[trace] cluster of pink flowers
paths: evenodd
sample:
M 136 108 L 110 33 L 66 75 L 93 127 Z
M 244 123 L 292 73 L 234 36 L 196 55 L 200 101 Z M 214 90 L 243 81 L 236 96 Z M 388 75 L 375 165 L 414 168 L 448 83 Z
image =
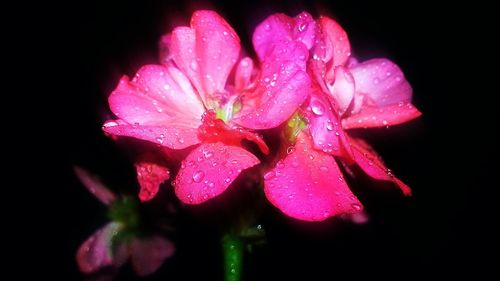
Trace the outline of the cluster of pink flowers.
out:
M 232 186 L 233 181 L 248 168 L 260 165 L 259 171 L 267 200 L 289 217 L 307 221 L 321 221 L 333 216 L 360 213 L 363 209 L 362 204 L 350 190 L 339 167 L 339 162 L 349 170 L 354 164 L 375 180 L 392 181 L 406 196 L 411 193 L 410 188 L 392 174 L 384 165 L 376 153 L 363 140 L 349 136 L 350 129 L 385 127 L 412 120 L 421 114 L 411 103 L 412 89 L 399 67 L 388 59 L 382 58 L 358 62 L 352 55 L 347 34 L 337 22 L 328 17 L 312 18 L 306 11 L 292 18 L 282 14 L 271 15 L 256 27 L 252 40 L 257 57 L 253 59 L 242 55 L 238 35 L 222 17 L 213 11 L 202 10 L 194 12 L 189 26 L 177 27 L 161 39 L 161 64 L 142 66 L 133 78 L 123 76 L 109 98 L 110 109 L 118 119 L 106 121 L 103 127 L 105 132 L 114 137 L 131 137 L 149 142 L 159 152 L 153 157 L 138 157 L 136 167 L 141 189 L 138 196 L 143 202 L 152 199 L 158 192 L 160 184 L 170 179 L 176 195 L 185 204 L 201 204 L 219 195 Z M 277 149 L 269 150 L 265 135 L 279 134 Z M 186 155 L 185 159 L 179 160 L 179 155 Z

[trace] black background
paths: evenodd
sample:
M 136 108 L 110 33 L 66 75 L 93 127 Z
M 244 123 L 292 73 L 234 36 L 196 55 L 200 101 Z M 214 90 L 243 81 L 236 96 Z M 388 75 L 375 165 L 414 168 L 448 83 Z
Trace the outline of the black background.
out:
M 46 222 L 43 227 L 33 226 L 28 234 L 33 243 L 27 244 L 28 261 L 67 280 L 83 280 L 74 260 L 75 250 L 92 232 L 106 222 L 105 209 L 89 194 L 72 174 L 71 165 L 78 164 L 100 175 L 108 185 L 135 191 L 137 187 L 130 161 L 116 145 L 101 133 L 102 120 L 112 117 L 107 107 L 107 97 L 122 74 L 133 75 L 142 64 L 157 62 L 157 41 L 176 24 L 187 24 L 192 11 L 198 8 L 214 8 L 235 28 L 246 51 L 252 54 L 251 35 L 256 24 L 275 11 L 293 16 L 304 9 L 316 16 L 323 12 L 335 17 L 348 33 L 354 54 L 362 60 L 377 57 L 388 57 L 399 65 L 414 88 L 414 103 L 423 113 L 422 118 L 402 126 L 369 132 L 366 136 L 398 176 L 414 189 L 414 197 L 404 199 L 394 192 L 362 191 L 371 187 L 356 188 L 371 217 L 369 224 L 358 226 L 332 220 L 320 226 L 302 225 L 286 218 L 273 208 L 266 209 L 263 223 L 268 232 L 268 244 L 246 258 L 244 280 L 281 279 L 302 277 L 306 280 L 337 280 L 370 278 L 399 279 L 426 278 L 434 276 L 451 277 L 484 274 L 490 269 L 493 235 L 488 229 L 496 222 L 491 216 L 495 208 L 488 198 L 496 185 L 487 181 L 496 150 L 478 151 L 494 144 L 493 132 L 498 126 L 482 131 L 477 126 L 491 122 L 489 106 L 495 104 L 494 91 L 479 90 L 479 81 L 472 75 L 481 70 L 475 63 L 487 57 L 469 45 L 486 44 L 487 39 L 472 30 L 473 12 L 466 7 L 452 6 L 439 7 L 427 2 L 395 3 L 372 1 L 296 1 L 286 2 L 252 1 L 240 3 L 229 1 L 216 2 L 129 1 L 78 1 L 73 4 L 44 6 L 51 12 L 41 13 L 42 21 L 51 22 L 42 28 L 32 23 L 30 31 L 45 35 L 32 37 L 46 52 L 40 54 L 29 46 L 28 58 L 42 56 L 44 61 L 39 70 L 48 76 L 41 91 L 29 93 L 35 96 L 44 95 L 44 135 L 37 135 L 44 141 L 36 149 L 46 153 L 35 162 L 42 174 L 34 188 L 48 197 L 41 200 L 40 215 L 28 212 L 29 220 Z M 188 222 L 174 237 L 178 252 L 155 274 L 143 280 L 222 280 L 222 258 L 216 232 L 186 212 Z M 130 267 L 124 267 L 118 276 L 118 280 L 136 280 Z M 30 248 L 32 244 L 44 247 L 40 251 Z

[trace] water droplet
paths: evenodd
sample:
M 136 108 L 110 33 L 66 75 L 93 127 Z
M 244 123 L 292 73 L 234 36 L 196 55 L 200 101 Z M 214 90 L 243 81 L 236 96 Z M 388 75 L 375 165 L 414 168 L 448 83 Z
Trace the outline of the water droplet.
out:
M 189 160 L 187 163 L 188 166 L 194 166 L 195 164 L 196 163 L 192 160 Z
M 324 166 L 321 166 L 319 169 L 324 172 L 328 172 L 328 167 Z
M 275 177 L 275 173 L 272 171 L 267 172 L 264 176 L 264 179 L 267 180 L 269 180 Z
M 328 122 L 326 126 L 327 130 L 332 131 L 333 130 L 333 126 L 331 122 Z
M 163 86 L 163 89 L 168 91 L 170 89 L 170 85 L 166 84 Z
M 208 185 L 208 187 L 213 188 L 214 188 L 215 184 L 214 182 L 209 182 Z
M 224 31 L 223 30 L 223 35 L 226 36 L 228 35 L 228 32 Z
M 236 160 L 232 160 L 231 163 L 235 165 L 236 164 L 239 162 L 235 159 Z
M 373 83 L 375 84 L 379 84 L 380 80 L 378 78 L 374 78 L 376 79 L 373 79 Z
M 358 211 L 361 210 L 361 206 L 359 204 L 355 203 L 354 203 L 350 205 L 353 206 L 351 207 Z
M 340 134 L 337 130 L 335 133 L 336 136 L 340 136 Z
M 303 24 L 299 25 L 298 30 L 301 32 L 305 29 L 306 25 L 304 22 Z
M 264 27 L 264 28 L 266 31 L 270 31 L 271 28 L 269 24 L 266 24 Z
M 384 125 L 388 125 L 388 121 L 387 120 L 383 120 L 382 123 Z
M 308 156 L 310 160 L 313 160 L 314 159 L 314 155 L 310 154 L 308 155 L 310 156 Z
M 200 170 L 198 171 L 197 171 L 192 175 L 193 181 L 198 183 L 202 181 L 205 175 L 206 174 L 202 171 Z
M 312 100 L 311 108 L 312 112 L 317 115 L 320 116 L 324 114 L 324 108 L 322 104 L 318 101 L 314 100 L 313 102 Z
M 183 138 L 181 137 L 180 137 L 177 139 L 179 143 L 183 144 L 185 142 Z
M 343 182 L 344 180 L 342 176 L 339 176 L 338 178 L 340 182 Z
M 286 154 L 290 154 L 294 152 L 295 150 L 296 149 L 292 146 L 291 146 L 289 147 L 288 147 L 286 152 L 288 153 Z
M 231 181 L 231 179 L 229 177 L 224 180 L 226 184 L 227 183 L 230 183 Z
M 277 164 L 277 168 L 283 168 L 284 167 L 284 163 L 281 161 L 280 160 Z
M 192 61 L 190 64 L 191 69 L 194 71 L 196 71 L 198 67 L 198 65 L 196 61 Z
M 214 155 L 212 151 L 203 151 L 204 156 L 206 159 L 210 158 Z

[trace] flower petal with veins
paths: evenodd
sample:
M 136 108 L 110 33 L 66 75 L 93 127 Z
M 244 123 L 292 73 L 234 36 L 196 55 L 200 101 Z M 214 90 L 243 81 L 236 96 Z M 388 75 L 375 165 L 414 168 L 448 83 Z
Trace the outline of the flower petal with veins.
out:
M 240 43 L 239 38 L 229 24 L 219 15 L 213 11 L 201 10 L 195 12 L 191 19 L 191 27 L 179 27 L 175 28 L 166 44 L 169 44 L 169 53 L 178 67 L 188 76 L 198 91 L 205 104 L 208 105 L 208 99 L 218 92 L 224 91 L 227 78 L 239 55 L 240 47 Z
M 133 80 L 130 82 L 126 76 L 122 78 L 117 87 L 109 97 L 110 108 L 116 116 L 130 124 L 138 124 L 146 126 L 179 126 L 196 128 L 201 123 L 200 117 L 204 110 L 202 105 L 191 86 L 188 79 L 175 67 L 166 67 L 158 65 L 148 65 L 142 67 L 137 73 Z
M 311 138 L 303 132 L 298 136 L 296 145 L 284 159 L 277 163 L 277 165 L 264 176 L 265 184 L 265 193 L 269 201 L 287 215 L 297 219 L 309 221 L 321 221 L 336 215 L 350 213 L 355 213 L 362 210 L 362 205 L 349 189 L 333 157 L 314 149 Z
M 114 136 L 118 136 L 131 137 L 148 141 L 173 149 L 182 149 L 199 143 L 198 134 L 197 129 L 188 127 L 169 127 L 165 124 L 164 126 L 151 126 L 131 125 L 121 120 L 107 121 L 102 128 L 107 133 Z
M 288 119 L 304 101 L 307 97 L 309 93 L 310 81 L 309 77 L 305 71 L 305 62 L 309 54 L 303 44 L 291 42 L 290 43 L 281 45 L 276 45 L 272 52 L 262 63 L 262 72 L 256 88 L 251 98 L 246 99 L 242 96 L 242 109 L 233 120 L 235 123 L 251 129 L 267 129 L 276 127 Z
M 293 18 L 281 13 L 271 15 L 256 27 L 253 36 L 253 44 L 256 52 L 260 59 L 263 61 L 272 50 L 275 45 L 281 45 L 292 41 L 297 42 L 301 42 L 309 49 L 311 48 L 314 42 L 316 27 L 315 23 L 311 15 L 303 11 L 302 13 Z
M 242 171 L 261 162 L 252 154 L 239 146 L 226 145 L 220 142 L 214 143 L 203 143 L 192 151 L 182 163 L 181 167 L 174 182 L 176 195 L 183 203 L 190 204 L 199 204 L 209 200 L 217 196 L 226 190 Z
M 371 128 L 392 126 L 413 120 L 421 115 L 421 112 L 409 102 L 399 102 L 401 103 L 381 107 L 363 106 L 358 113 L 350 116 L 342 120 L 342 126 L 344 129 L 363 128 Z
M 356 93 L 363 94 L 375 105 L 379 107 L 394 104 L 401 102 L 410 102 L 412 95 L 412 89 L 400 68 L 394 63 L 389 60 L 381 58 L 382 59 L 372 59 L 360 63 L 349 69 L 354 78 L 356 85 Z

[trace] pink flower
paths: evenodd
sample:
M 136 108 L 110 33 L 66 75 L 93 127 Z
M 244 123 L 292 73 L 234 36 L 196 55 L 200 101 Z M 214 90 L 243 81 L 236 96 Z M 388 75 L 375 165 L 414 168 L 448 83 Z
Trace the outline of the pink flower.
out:
M 148 275 L 156 271 L 161 265 L 165 259 L 173 255 L 175 248 L 172 242 L 161 236 L 155 235 L 140 237 L 132 235 L 127 236 L 127 224 L 117 221 L 112 221 L 107 224 L 92 234 L 79 248 L 76 255 L 76 259 L 81 272 L 88 274 L 97 273 L 102 269 L 110 267 L 116 270 L 130 258 L 133 268 L 137 275 L 142 276 Z M 97 178 L 81 168 L 75 167 L 75 172 L 85 187 L 100 201 L 106 205 L 110 205 L 117 201 L 117 196 L 104 186 Z
M 366 173 L 374 179 L 392 181 L 408 196 L 411 192 L 409 187 L 396 178 L 384 165 L 376 153 L 363 141 L 349 137 L 345 130 L 353 128 L 383 127 L 402 123 L 418 117 L 420 113 L 411 103 L 411 87 L 395 64 L 385 59 L 374 59 L 359 64 L 351 58 L 350 45 L 346 33 L 334 20 L 322 16 L 315 24 L 309 15 L 303 13 L 294 18 L 281 15 L 274 15 L 263 21 L 253 38 L 265 43 L 263 48 L 269 48 L 274 44 L 282 44 L 283 40 L 302 43 L 311 51 L 311 58 L 308 63 L 308 69 L 313 81 L 309 97 L 299 111 L 300 118 L 308 127 L 296 136 L 296 143 L 287 148 L 287 155 L 281 160 L 265 176 L 265 192 L 268 199 L 285 214 L 298 219 L 310 221 L 320 221 L 333 216 L 360 212 L 363 208 L 360 202 L 349 189 L 337 165 L 336 160 L 348 165 L 356 164 Z M 295 30 L 308 30 L 303 36 L 297 36 Z M 265 30 L 278 31 L 279 37 Z
M 310 79 L 306 72 L 307 50 L 301 43 L 278 44 L 260 57 L 261 72 L 255 72 L 251 58 L 242 58 L 234 70 L 240 51 L 239 38 L 226 21 L 213 11 L 198 11 L 193 14 L 190 27 L 178 27 L 162 38 L 162 65 L 148 65 L 141 68 L 132 80 L 124 76 L 109 98 L 110 108 L 119 119 L 105 123 L 103 129 L 110 135 L 132 137 L 148 141 L 167 148 L 177 150 L 195 146 L 183 162 L 174 182 L 176 194 L 182 202 L 190 204 L 202 203 L 224 192 L 242 171 L 259 163 L 256 157 L 241 146 L 241 140 L 246 139 L 256 142 L 265 154 L 269 150 L 259 135 L 248 130 L 274 128 L 288 119 L 307 98 Z M 158 169 L 158 177 L 153 166 L 153 180 L 140 180 L 142 186 L 149 185 L 146 189 L 156 193 L 158 183 L 168 178 L 168 172 Z M 232 77 L 233 83 L 228 83 L 228 77 Z

